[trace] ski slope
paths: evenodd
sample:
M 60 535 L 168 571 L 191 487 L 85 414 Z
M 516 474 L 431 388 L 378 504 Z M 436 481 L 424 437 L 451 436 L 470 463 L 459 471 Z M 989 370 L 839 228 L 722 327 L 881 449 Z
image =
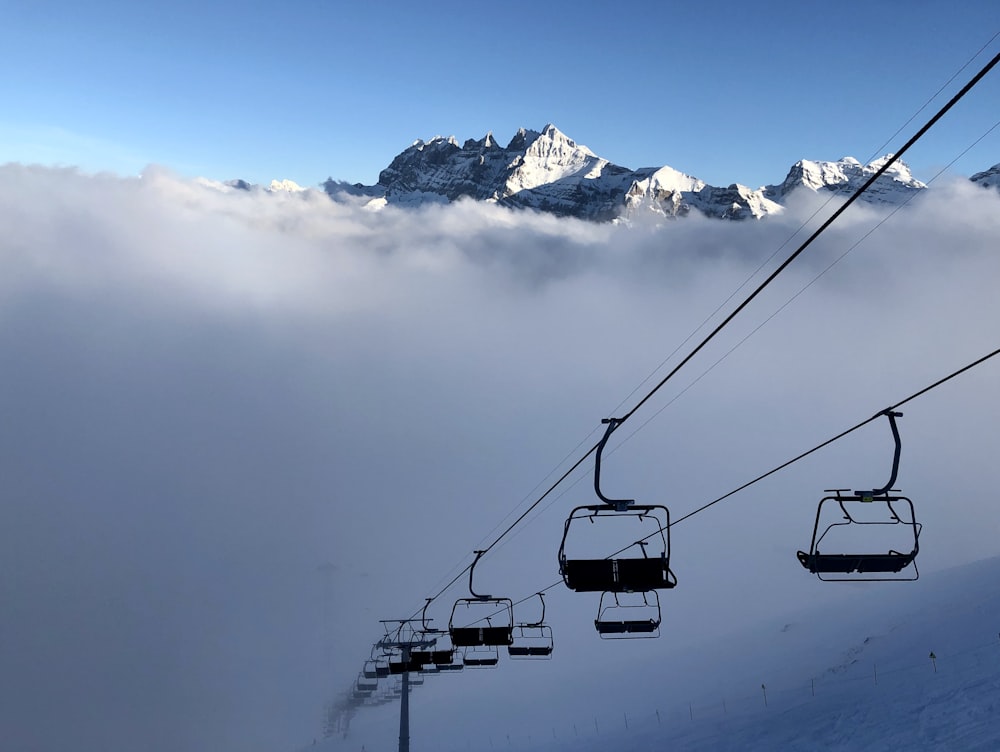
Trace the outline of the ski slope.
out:
M 628 698 L 610 691 L 603 707 L 581 707 L 579 714 L 553 716 L 547 733 L 499 724 L 474 735 L 445 723 L 435 725 L 432 738 L 411 737 L 412 752 L 507 749 L 525 752 L 548 750 L 583 752 L 651 752 L 659 750 L 738 750 L 745 752 L 784 750 L 1000 750 L 1000 724 L 996 720 L 1000 693 L 1000 557 L 921 577 L 917 583 L 816 584 L 820 587 L 846 587 L 842 602 L 821 611 L 790 613 L 684 656 L 684 681 L 702 688 L 687 703 L 676 700 L 674 666 L 663 666 L 663 692 Z M 346 738 L 330 739 L 307 747 L 318 752 L 382 749 L 385 737 L 375 744 L 353 733 Z

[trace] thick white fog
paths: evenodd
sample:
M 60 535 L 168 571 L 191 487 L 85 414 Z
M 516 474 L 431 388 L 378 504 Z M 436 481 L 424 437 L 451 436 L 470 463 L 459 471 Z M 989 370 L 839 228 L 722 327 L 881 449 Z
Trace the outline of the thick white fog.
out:
M 660 225 L 597 225 L 469 203 L 407 211 L 337 204 L 315 191 L 303 195 L 227 192 L 152 169 L 136 180 L 8 164 L 0 169 L 0 478 L 0 726 L 9 749 L 97 751 L 138 747 L 152 751 L 290 750 L 322 735 L 323 706 L 351 683 L 385 619 L 408 617 L 456 573 L 522 500 L 530 501 L 596 440 L 601 418 L 626 412 L 656 381 L 633 390 L 814 212 L 820 199 L 802 195 L 784 216 L 751 224 L 689 218 Z M 667 505 L 677 518 L 1000 346 L 1000 196 L 959 179 L 934 186 L 893 216 L 822 276 L 816 277 L 887 215 L 856 205 L 625 425 L 610 441 L 603 482 L 609 493 Z M 825 488 L 879 486 L 888 478 L 893 443 L 886 420 L 881 420 L 673 529 L 672 564 L 680 585 L 663 596 L 663 636 L 610 644 L 593 633 L 597 598 L 554 588 L 547 601 L 557 646 L 553 660 L 436 679 L 413 694 L 413 749 L 433 749 L 480 729 L 549 728 L 551 719 L 666 695 L 712 678 L 713 667 L 684 665 L 682 653 L 789 607 L 836 601 L 846 590 L 816 582 L 794 558 L 809 541 L 816 504 Z M 999 358 L 905 406 L 898 486 L 913 499 L 924 527 L 919 564 L 927 572 L 997 554 L 1000 518 L 996 508 Z M 518 600 L 559 580 L 556 555 L 566 514 L 594 498 L 588 463 L 477 567 L 477 589 Z M 394 706 L 360 711 L 343 749 L 388 746 L 396 736 Z M 462 581 L 430 608 L 436 625 L 447 623 L 451 601 L 467 592 Z M 714 368 L 708 368 L 811 282 L 811 286 Z M 768 273 L 800 236 L 763 267 Z

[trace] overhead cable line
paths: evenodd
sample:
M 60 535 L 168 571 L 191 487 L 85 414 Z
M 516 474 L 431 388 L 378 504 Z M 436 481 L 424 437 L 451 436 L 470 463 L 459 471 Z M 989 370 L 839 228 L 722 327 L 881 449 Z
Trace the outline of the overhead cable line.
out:
M 671 527 L 676 525 L 685 520 L 690 518 L 778 472 L 882 417 L 889 411 L 893 411 L 979 365 L 1000 354 L 1000 347 L 942 378 L 849 428 L 744 484 L 671 522 Z M 612 557 L 622 552 L 620 551 L 610 555 Z
M 888 221 L 911 202 L 917 194 L 913 193 L 905 198 L 902 203 L 896 206 L 842 253 L 824 268 L 784 303 L 731 347 L 714 362 L 629 434 L 607 454 L 613 454 L 620 449 L 639 432 L 743 345 L 754 335 L 783 311 L 807 290 Z M 960 152 L 927 181 L 928 185 L 932 184 L 960 159 L 1000 126 L 1000 121 L 997 121 L 982 134 Z M 559 498 L 567 492 L 566 491 L 548 504 L 539 514 L 545 511 Z M 585 476 L 579 476 L 569 488 L 573 487 Z
M 919 194 L 911 193 L 903 201 L 884 216 L 851 245 L 825 267 L 800 289 L 737 342 L 692 381 L 648 418 L 630 434 L 623 439 L 610 453 L 616 451 L 715 368 L 749 340 L 754 335 L 783 311 L 814 284 L 913 200 Z M 949 168 L 1000 126 L 1000 121 L 997 121 L 928 180 L 928 186 L 939 178 Z
M 856 190 L 804 241 L 720 323 L 637 403 L 617 421 L 619 426 L 627 421 L 710 342 L 795 260 L 835 221 L 881 177 L 961 99 L 1000 62 L 1000 52 L 984 66 L 896 152 Z M 585 453 L 495 539 L 482 549 L 482 555 L 487 554 L 599 448 L 600 441 Z M 443 588 L 428 600 L 433 602 L 449 589 L 471 569 L 471 563 L 460 572 Z M 844 435 L 858 429 L 860 425 L 847 431 Z M 862 425 L 875 419 L 870 417 Z M 680 519 L 671 524 L 677 524 Z
M 894 411 L 964 373 L 999 355 L 1000 347 L 941 378 L 925 387 L 813 447 L 788 460 L 747 482 L 686 514 L 672 521 L 668 527 L 673 527 L 694 516 L 731 497 L 843 438 L 885 415 L 887 411 Z M 564 583 L 561 579 L 540 590 L 544 593 Z M 635 544 L 633 543 L 628 546 L 604 557 L 610 559 L 622 553 Z M 514 602 L 515 606 L 530 599 L 533 595 L 520 601 Z M 655 533 L 639 540 L 645 541 L 652 537 Z
M 811 215 L 802 222 L 789 237 L 785 240 L 723 301 L 668 355 L 624 398 L 616 406 L 612 412 L 616 412 L 635 394 L 687 344 L 713 318 L 784 248 L 818 215 L 836 198 L 836 194 L 831 193 L 825 202 L 816 208 Z M 867 158 L 866 164 L 871 163 L 918 115 L 988 47 L 1000 36 L 1000 32 L 997 32 L 978 50 L 945 82 L 880 146 Z M 967 149 L 949 163 L 949 167 L 969 150 Z M 940 170 L 928 183 L 932 183 L 944 170 Z M 904 201 L 904 205 L 910 201 L 912 195 Z M 595 432 L 596 427 L 587 438 Z
M 860 187 L 791 254 L 738 306 L 641 400 L 619 420 L 623 423 L 643 405 L 727 325 L 744 309 L 822 233 L 838 218 L 892 166 L 908 150 L 1000 61 L 1000 52 L 988 63 L 955 95 Z

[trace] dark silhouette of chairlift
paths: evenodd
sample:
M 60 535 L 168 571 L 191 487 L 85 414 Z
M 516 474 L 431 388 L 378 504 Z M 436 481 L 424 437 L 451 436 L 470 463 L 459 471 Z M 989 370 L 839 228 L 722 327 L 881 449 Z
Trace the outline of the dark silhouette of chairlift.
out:
M 366 679 L 378 679 L 378 674 L 376 668 L 376 660 L 373 659 L 365 661 L 362 673 Z
M 422 624 L 418 634 L 423 642 L 428 644 L 411 651 L 411 658 L 421 666 L 420 671 L 424 673 L 436 673 L 443 667 L 453 665 L 455 652 L 454 648 L 450 643 L 449 631 L 432 628 L 426 614 L 427 608 L 433 599 L 427 598 L 422 614 Z
M 472 598 L 460 598 L 454 604 L 449 625 L 449 632 L 452 643 L 456 648 L 462 648 L 486 646 L 509 646 L 513 640 L 513 604 L 511 599 L 478 594 L 473 590 L 473 575 L 476 564 L 485 552 L 476 550 L 476 557 L 469 571 L 469 588 Z M 457 625 L 464 621 L 463 617 L 470 617 L 479 614 L 470 626 L 468 622 Z M 480 664 L 471 664 L 467 661 L 463 661 L 466 666 Z
M 479 644 L 465 647 L 463 651 L 462 662 L 465 667 L 474 668 L 492 668 L 497 666 L 499 662 L 499 645 L 490 645 Z
M 543 593 L 539 591 L 538 595 L 542 605 L 541 616 L 537 622 L 515 624 L 513 630 L 513 642 L 507 648 L 509 656 L 513 659 L 550 659 L 553 652 L 554 644 L 551 627 L 545 624 L 545 605 Z
M 410 625 L 410 620 L 382 620 L 386 631 L 385 638 L 376 646 L 381 646 L 388 662 L 389 675 L 395 675 L 419 671 L 422 663 L 413 656 L 412 652 L 415 647 L 420 646 L 423 641 Z M 394 630 L 390 625 L 397 624 Z
M 379 643 L 375 643 L 372 647 L 370 660 L 365 663 L 363 671 L 366 678 L 384 678 L 390 675 L 389 663 L 387 654 L 380 648 Z
M 920 576 L 915 561 L 919 549 L 918 540 L 922 525 L 916 522 L 913 504 L 909 498 L 900 495 L 892 486 L 896 481 L 901 450 L 901 442 L 895 419 L 903 414 L 887 410 L 882 413 L 888 417 L 895 444 L 891 476 L 885 487 L 872 490 L 826 489 L 834 496 L 826 496 L 819 503 L 809 552 L 797 551 L 797 559 L 807 570 L 825 581 L 914 581 Z M 906 553 L 892 549 L 882 553 L 821 553 L 820 546 L 829 531 L 850 526 L 903 526 L 911 529 L 913 548 Z M 886 504 L 889 519 L 869 521 L 858 519 L 849 509 L 853 504 Z M 836 504 L 842 514 L 841 520 L 829 524 L 819 533 L 824 504 Z M 912 576 L 891 577 L 886 575 L 897 574 L 913 564 Z M 901 517 L 898 507 L 901 503 L 908 511 L 908 518 L 905 511 Z
M 611 418 L 601 420 L 608 426 L 597 448 L 595 461 L 594 484 L 595 492 L 603 504 L 575 507 L 565 522 L 564 533 L 558 554 L 560 572 L 567 587 L 578 592 L 641 592 L 675 587 L 678 581 L 669 568 L 670 546 L 670 516 L 667 507 L 660 505 L 637 505 L 631 499 L 610 499 L 603 494 L 600 487 L 601 458 L 605 446 L 611 434 L 621 423 L 622 419 Z M 565 551 L 572 526 L 582 520 L 598 523 L 609 518 L 620 518 L 634 516 L 639 523 L 650 519 L 656 526 L 656 530 L 635 543 L 641 552 L 641 556 L 596 559 L 570 558 Z M 659 541 L 659 550 L 653 557 L 647 554 L 646 547 L 650 540 Z
M 368 695 L 375 691 L 378 687 L 378 682 L 376 678 L 366 676 L 362 673 L 357 678 L 355 686 L 355 692 L 358 694 L 363 694 Z
M 602 639 L 658 638 L 661 619 L 659 597 L 655 589 L 638 593 L 622 594 L 609 591 L 602 593 L 595 627 Z M 633 602 L 622 602 L 623 597 L 629 598 Z

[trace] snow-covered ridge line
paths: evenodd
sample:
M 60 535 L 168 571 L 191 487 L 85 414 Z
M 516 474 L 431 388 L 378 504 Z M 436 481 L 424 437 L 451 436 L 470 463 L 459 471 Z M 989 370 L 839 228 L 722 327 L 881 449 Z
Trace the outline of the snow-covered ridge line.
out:
M 761 218 L 781 212 L 791 193 L 803 189 L 849 195 L 880 169 L 892 155 L 886 155 L 866 165 L 849 156 L 837 161 L 801 160 L 791 167 L 782 183 L 753 188 L 735 183 L 725 187 L 712 186 L 668 166 L 631 169 L 610 163 L 549 124 L 539 131 L 520 128 L 506 147 L 499 146 L 491 132 L 479 140 L 469 139 L 462 144 L 453 136 L 414 141 L 381 172 L 376 186 L 348 185 L 329 179 L 323 187 L 334 200 L 344 194 L 366 196 L 379 205 L 415 206 L 469 199 L 597 221 L 627 219 L 645 215 L 676 218 L 694 212 L 711 217 L 731 219 Z M 907 165 L 897 161 L 861 198 L 873 204 L 899 205 L 927 186 L 913 177 Z

